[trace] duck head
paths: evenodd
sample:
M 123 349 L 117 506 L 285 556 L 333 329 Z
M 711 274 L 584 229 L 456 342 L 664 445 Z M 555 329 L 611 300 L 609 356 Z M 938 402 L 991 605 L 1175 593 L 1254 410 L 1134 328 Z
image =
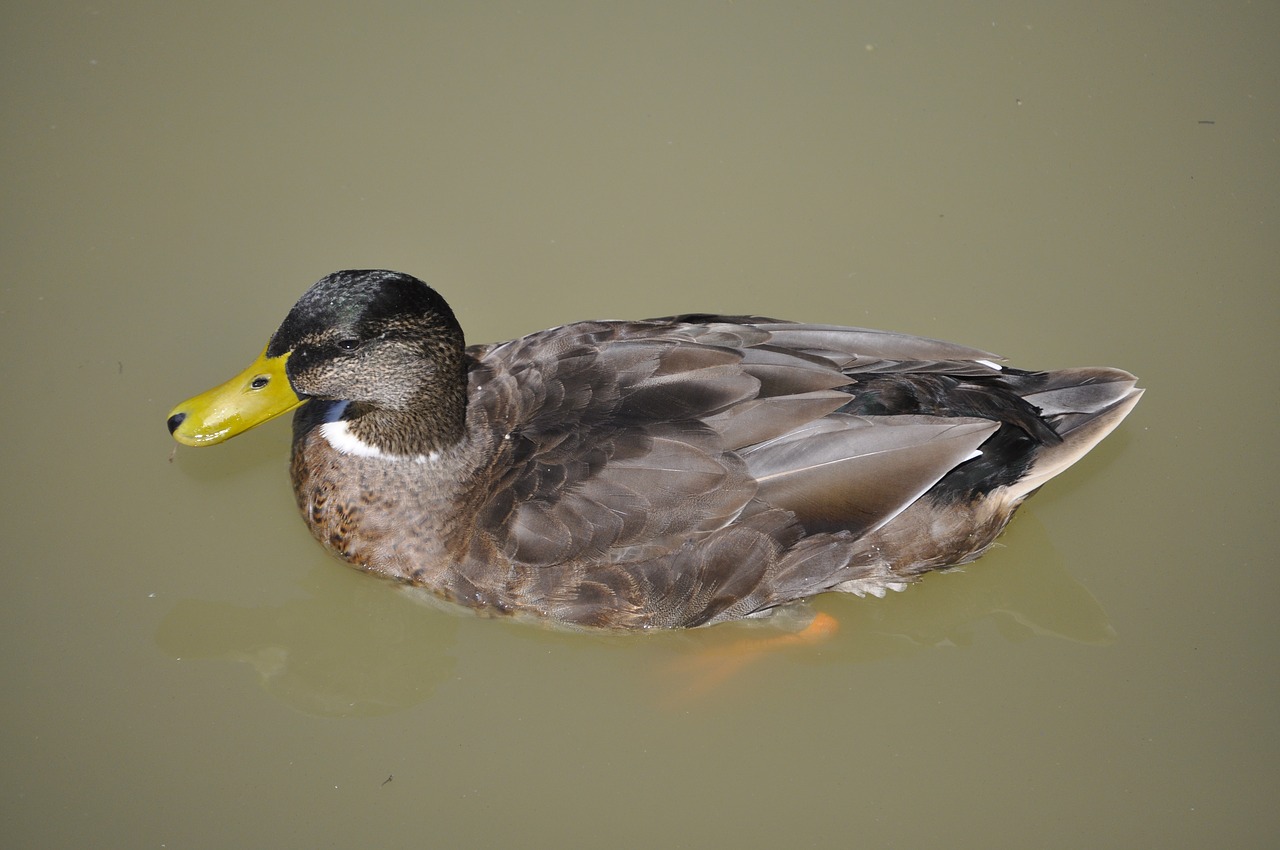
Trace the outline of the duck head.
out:
M 296 302 L 259 357 L 234 379 L 179 404 L 168 415 L 167 426 L 176 440 L 191 447 L 217 444 L 314 399 L 345 402 L 340 414 L 358 438 L 385 452 L 399 454 L 424 454 L 452 444 L 461 438 L 466 402 L 466 362 L 462 330 L 444 299 L 422 281 L 405 274 L 382 270 L 349 270 L 332 273 L 315 284 Z

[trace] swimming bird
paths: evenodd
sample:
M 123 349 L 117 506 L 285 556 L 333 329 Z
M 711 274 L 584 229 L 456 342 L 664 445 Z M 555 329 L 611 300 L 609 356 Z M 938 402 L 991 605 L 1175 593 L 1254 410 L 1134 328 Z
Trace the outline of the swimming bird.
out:
M 636 321 L 582 321 L 496 344 L 466 346 L 460 325 L 442 295 L 411 275 L 385 270 L 346 270 L 322 278 L 296 302 L 257 360 L 235 379 L 174 407 L 166 423 L 176 440 L 191 447 L 217 443 L 294 409 L 291 475 L 298 506 L 312 533 L 324 546 L 359 569 L 424 588 L 459 605 L 575 627 L 623 630 L 685 628 L 762 616 L 826 591 L 881 595 L 902 589 L 928 572 L 968 563 L 988 549 L 1026 497 L 1083 456 L 1122 421 L 1143 394 L 1131 373 L 1106 367 L 1027 372 L 1005 366 L 991 353 L 948 342 L 863 328 L 700 313 Z

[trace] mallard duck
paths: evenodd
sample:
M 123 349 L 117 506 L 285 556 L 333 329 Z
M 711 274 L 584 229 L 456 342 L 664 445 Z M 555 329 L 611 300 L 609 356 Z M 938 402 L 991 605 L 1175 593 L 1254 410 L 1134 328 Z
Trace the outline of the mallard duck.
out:
M 883 595 L 936 570 L 970 562 L 989 548 L 1024 499 L 1076 461 L 1122 421 L 1143 394 L 1130 373 L 1105 367 L 1033 372 L 1001 366 L 997 355 L 956 344 L 891 332 L 745 316 L 690 314 L 639 321 L 589 321 L 569 324 L 502 343 L 467 347 L 451 308 L 437 292 L 411 275 L 381 270 L 347 270 L 326 276 L 302 295 L 252 366 L 231 381 L 178 405 L 166 420 L 171 434 L 186 446 L 214 445 L 290 409 L 294 413 L 291 474 L 298 505 L 312 533 L 324 546 L 361 570 L 423 587 L 456 604 L 578 627 L 613 629 L 686 628 L 763 615 L 825 591 Z

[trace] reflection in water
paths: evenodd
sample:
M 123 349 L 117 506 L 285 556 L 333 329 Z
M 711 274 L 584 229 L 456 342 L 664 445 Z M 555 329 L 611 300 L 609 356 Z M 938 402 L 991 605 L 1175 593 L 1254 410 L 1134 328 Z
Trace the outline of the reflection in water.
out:
M 1021 641 L 1036 635 L 1061 638 L 1085 644 L 1107 644 L 1116 636 L 1102 607 L 1094 597 L 1066 571 L 1044 529 L 1031 512 L 1025 512 L 1015 522 L 1019 550 L 993 551 L 983 560 L 951 572 L 929 577 L 903 594 L 884 599 L 885 605 L 859 605 L 854 616 L 842 617 L 842 625 L 857 635 L 846 642 L 856 660 L 875 660 L 944 645 L 964 646 L 970 644 L 980 623 L 989 620 L 1006 640 Z
M 798 655 L 819 666 L 859 664 L 909 656 L 944 646 L 964 647 L 973 643 L 987 621 L 1001 637 L 1015 643 L 1037 636 L 1058 638 L 1085 644 L 1104 645 L 1116 638 L 1102 605 L 1063 567 L 1043 527 L 1026 509 L 1015 521 L 1018 551 L 995 549 L 976 564 L 947 572 L 931 574 L 905 592 L 878 599 L 829 594 L 819 605 L 839 621 L 838 635 L 829 642 L 780 644 L 782 651 L 747 655 L 747 663 L 779 655 L 792 663 Z M 713 694 L 721 679 L 735 678 L 734 690 L 750 686 L 744 660 L 734 651 L 746 635 L 759 634 L 767 624 L 747 621 L 687 634 L 677 663 L 664 666 L 664 704 L 673 709 L 684 708 Z M 1025 558 L 1027 551 L 1037 553 L 1035 560 Z
M 344 595 L 316 594 L 278 606 L 246 607 L 224 602 L 188 599 L 179 601 L 161 624 L 155 639 L 160 649 L 181 659 L 212 658 L 246 662 L 255 669 L 265 689 L 291 706 L 309 714 L 325 716 L 370 716 L 390 713 L 426 700 L 438 683 L 452 673 L 454 660 L 447 650 L 453 645 L 458 619 L 427 611 L 407 597 L 387 593 L 385 584 L 378 581 L 351 582 L 352 591 Z M 328 566 L 311 573 L 308 583 L 313 583 Z
M 265 689 L 299 711 L 321 716 L 366 716 L 392 713 L 427 700 L 441 681 L 455 672 L 453 652 L 460 616 L 424 607 L 417 593 L 389 593 L 385 581 L 356 575 L 344 594 L 318 593 L 274 607 L 253 608 L 205 600 L 180 600 L 162 623 L 155 640 L 164 651 L 182 659 L 213 658 L 246 662 L 256 671 Z M 1035 514 L 1027 512 L 1017 520 L 1018 552 L 996 551 L 967 569 L 929 576 L 905 593 L 866 599 L 829 596 L 822 605 L 839 620 L 839 633 L 819 649 L 799 644 L 785 655 L 807 654 L 813 663 L 850 665 L 906 656 L 944 645 L 963 646 L 971 643 L 982 622 L 989 620 L 1006 640 L 1019 641 L 1038 635 L 1094 644 L 1108 643 L 1115 635 L 1100 604 L 1064 570 Z M 512 639 L 557 643 L 613 653 L 650 647 L 666 657 L 654 665 L 665 679 L 658 702 L 671 706 L 683 705 L 676 694 L 705 690 L 700 682 L 676 681 L 671 677 L 707 675 L 707 665 L 669 665 L 671 652 L 684 659 L 776 630 L 767 621 L 728 624 L 703 630 L 642 636 L 552 631 L 535 623 L 506 631 Z M 749 686 L 750 670 L 734 670 L 740 685 Z M 332 564 L 311 573 L 308 583 L 317 583 Z M 1040 553 L 1036 560 L 1026 560 L 1026 552 Z
M 944 646 L 964 647 L 974 643 L 985 621 L 1006 641 L 1019 642 L 1038 635 L 1097 645 L 1110 643 L 1116 636 L 1100 603 L 1065 570 L 1040 523 L 1026 510 L 1017 518 L 1018 552 L 996 549 L 974 565 L 942 573 L 932 573 L 906 591 L 879 599 L 830 594 L 817 603 L 839 622 L 835 639 L 778 641 L 764 635 L 766 623 L 746 621 L 689 633 L 676 659 L 659 669 L 659 705 L 673 711 L 687 710 L 697 704 L 716 704 L 770 680 L 765 669 L 753 676 L 755 663 L 777 657 L 792 665 L 800 657 L 812 666 L 853 665 L 906 657 Z M 1039 553 L 1035 560 L 1025 560 L 1025 551 Z M 752 641 L 767 645 L 761 650 L 751 648 Z M 801 611 L 795 619 L 806 619 Z

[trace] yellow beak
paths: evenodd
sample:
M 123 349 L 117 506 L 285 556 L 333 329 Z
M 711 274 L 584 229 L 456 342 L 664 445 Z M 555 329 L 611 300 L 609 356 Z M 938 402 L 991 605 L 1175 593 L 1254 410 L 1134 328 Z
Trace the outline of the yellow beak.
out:
M 244 371 L 229 381 L 180 404 L 171 411 L 167 420 L 170 431 L 178 442 L 191 446 L 202 446 L 220 443 L 274 417 L 294 409 L 304 401 L 293 391 L 285 371 L 288 353 L 269 359 L 264 352 Z

